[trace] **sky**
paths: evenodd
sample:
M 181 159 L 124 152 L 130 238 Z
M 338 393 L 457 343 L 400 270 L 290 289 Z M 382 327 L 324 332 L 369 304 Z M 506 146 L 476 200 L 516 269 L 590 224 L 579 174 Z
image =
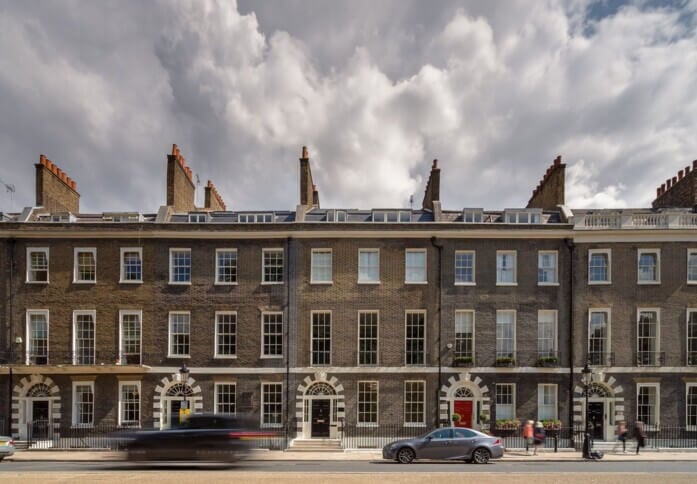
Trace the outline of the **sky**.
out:
M 499 209 L 525 206 L 539 180 L 558 154 L 566 165 L 566 203 L 572 208 L 649 207 L 659 185 L 697 158 L 697 0 L 653 1 L 600 1 L 304 0 L 226 1 L 200 0 L 36 1 L 0 0 L 0 182 L 16 187 L 13 194 L 0 185 L 0 211 L 13 212 L 35 204 L 34 165 L 43 153 L 77 182 L 81 212 L 132 211 L 151 213 L 166 203 L 166 157 L 175 142 L 200 181 L 196 205 L 203 205 L 203 186 L 211 179 L 230 210 L 294 210 L 299 202 L 298 162 L 303 144 L 307 146 L 322 208 L 393 208 L 420 207 L 433 158 L 441 169 L 441 203 L 447 210 L 468 207 Z

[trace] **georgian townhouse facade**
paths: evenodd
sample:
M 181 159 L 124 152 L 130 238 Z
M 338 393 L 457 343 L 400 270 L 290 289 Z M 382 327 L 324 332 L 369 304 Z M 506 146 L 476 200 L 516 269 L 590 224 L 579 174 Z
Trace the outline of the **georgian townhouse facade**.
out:
M 343 427 L 430 427 L 448 422 L 456 412 L 462 425 L 482 428 L 497 420 L 529 419 L 580 422 L 585 413 L 578 371 L 587 360 L 597 371 L 588 412 L 599 438 L 610 438 L 615 420 L 636 418 L 685 426 L 697 425 L 697 314 L 693 282 L 697 282 L 696 216 L 691 209 L 656 208 L 639 211 L 572 211 L 564 205 L 564 165 L 556 158 L 525 208 L 490 211 L 473 208 L 444 210 L 439 199 L 440 170 L 434 160 L 421 209 L 321 209 L 305 148 L 300 161 L 300 202 L 294 211 L 230 212 L 210 181 L 206 188 L 204 208 L 195 206 L 191 171 L 176 145 L 167 159 L 167 202 L 155 213 L 80 214 L 76 184 L 43 155 L 37 165 L 37 205 L 17 214 L 3 214 L 0 230 L 3 315 L 0 328 L 2 350 L 0 409 L 13 435 L 25 438 L 29 432 L 59 432 L 61 428 L 104 424 L 163 429 L 178 421 L 180 411 L 252 414 L 262 427 L 283 429 L 291 439 L 337 438 Z

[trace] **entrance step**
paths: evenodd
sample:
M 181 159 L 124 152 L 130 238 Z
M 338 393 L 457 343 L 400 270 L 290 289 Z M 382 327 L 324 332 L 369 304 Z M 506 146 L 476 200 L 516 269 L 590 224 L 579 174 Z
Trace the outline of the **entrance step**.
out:
M 293 452 L 343 452 L 343 449 L 341 445 L 341 441 L 337 439 L 296 439 L 292 441 L 290 446 L 286 451 Z

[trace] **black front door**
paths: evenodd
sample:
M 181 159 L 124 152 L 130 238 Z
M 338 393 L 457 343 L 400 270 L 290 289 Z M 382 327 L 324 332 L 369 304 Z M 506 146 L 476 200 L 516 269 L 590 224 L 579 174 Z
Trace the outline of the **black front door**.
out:
M 588 410 L 588 423 L 591 433 L 592 438 L 602 440 L 604 439 L 604 416 L 603 412 L 604 404 L 603 402 L 590 402 Z
M 32 439 L 37 439 L 48 438 L 49 434 L 49 401 L 41 400 L 43 401 L 32 401 Z
M 330 423 L 330 400 L 312 400 L 312 406 L 311 437 L 325 438 L 329 437 Z

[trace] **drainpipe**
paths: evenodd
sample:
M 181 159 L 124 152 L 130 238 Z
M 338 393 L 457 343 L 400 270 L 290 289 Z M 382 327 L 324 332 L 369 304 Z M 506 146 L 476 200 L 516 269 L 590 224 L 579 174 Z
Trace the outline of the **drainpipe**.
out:
M 285 447 L 287 448 L 289 444 L 290 430 L 290 381 L 290 312 L 290 293 L 291 279 L 290 275 L 294 272 L 291 269 L 292 259 L 290 250 L 291 246 L 291 237 L 287 237 L 286 244 L 287 269 L 286 284 L 286 292 L 284 305 L 285 313 L 285 351 L 286 355 L 285 382 L 286 419 L 285 432 Z
M 569 295 L 569 314 L 570 336 L 568 339 L 569 363 L 570 364 L 569 373 L 568 389 L 569 393 L 568 400 L 569 427 L 573 427 L 573 401 L 574 379 L 574 363 L 575 359 L 574 350 L 575 335 L 574 312 L 574 290 L 573 286 L 574 276 L 574 253 L 575 245 L 572 239 L 565 240 L 569 253 L 568 291 Z
M 437 339 L 438 357 L 438 384 L 435 393 L 436 427 L 440 427 L 440 390 L 442 386 L 442 306 L 442 290 L 443 286 L 442 275 L 442 253 L 443 245 L 438 243 L 437 244 L 437 239 L 434 235 L 430 240 L 432 246 L 436 248 L 438 252 L 438 263 L 437 267 L 438 277 L 437 313 L 438 317 L 438 335 Z

